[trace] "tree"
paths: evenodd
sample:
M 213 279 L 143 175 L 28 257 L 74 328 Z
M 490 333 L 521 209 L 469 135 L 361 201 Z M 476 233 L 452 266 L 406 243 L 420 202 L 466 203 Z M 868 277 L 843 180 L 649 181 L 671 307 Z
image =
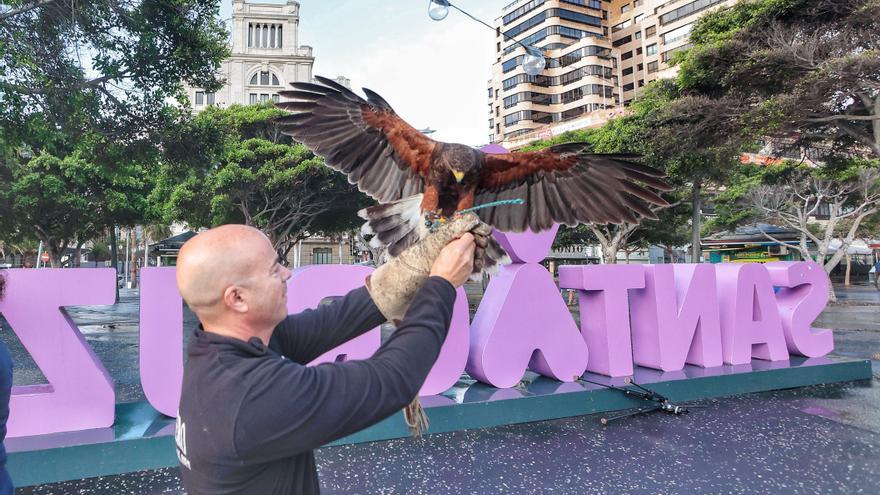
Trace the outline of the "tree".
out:
M 84 243 L 115 224 L 132 225 L 141 221 L 147 213 L 146 199 L 151 187 L 143 160 L 148 159 L 152 145 L 144 139 L 124 146 L 101 135 L 90 135 L 83 139 L 71 154 L 61 157 L 45 151 L 25 162 L 0 162 L 0 208 L 7 219 L 0 234 L 7 239 L 35 238 L 42 242 L 53 267 L 62 267 L 62 256 L 68 248 L 74 248 L 75 253 L 71 260 L 76 260 Z
M 880 211 L 880 164 L 857 160 L 844 169 L 831 171 L 800 166 L 782 172 L 783 177 L 776 183 L 758 185 L 747 196 L 747 203 L 756 210 L 760 218 L 797 231 L 801 237 L 797 244 L 786 243 L 767 233 L 763 235 L 774 241 L 798 251 L 803 259 L 812 260 L 820 264 L 828 274 L 837 266 L 859 233 L 863 221 Z M 816 224 L 815 219 L 820 214 L 820 208 L 827 208 L 827 220 Z M 840 239 L 841 243 L 834 253 L 829 256 L 831 243 L 834 239 Z M 811 253 L 807 241 L 814 243 L 815 251 Z
M 78 2 L 62 0 L 12 0 L 4 3 L 0 10 L 0 118 L 5 132 L 16 136 L 15 141 L 28 142 L 33 129 L 61 129 L 61 139 L 53 143 L 37 141 L 34 147 L 38 152 L 49 146 L 75 143 L 77 136 L 88 129 L 116 136 L 137 134 L 147 129 L 160 127 L 166 120 L 166 99 L 180 97 L 181 82 L 216 90 L 220 84 L 215 75 L 221 61 L 228 55 L 226 30 L 218 19 L 219 5 L 215 0 L 165 0 Z
M 339 173 L 328 167 L 305 147 L 282 134 L 272 119 L 288 114 L 268 104 L 247 106 L 235 105 L 226 109 L 210 108 L 166 136 L 166 162 L 159 174 L 157 187 L 152 198 L 167 222 L 182 220 L 196 227 L 238 222 L 253 226 L 265 232 L 277 250 L 284 259 L 298 241 L 312 234 L 334 234 L 350 230 L 360 223 L 355 211 L 369 204 L 368 198 L 362 194 Z
M 764 222 L 795 231 L 799 236 L 798 243 L 785 242 L 764 230 L 763 235 L 769 240 L 785 245 L 799 253 L 803 259 L 814 261 L 824 267 L 826 273 L 831 273 L 843 258 L 854 240 L 868 235 L 880 211 L 880 160 L 844 159 L 829 162 L 819 167 L 791 161 L 769 166 L 748 164 L 739 167 L 728 185 L 716 198 L 716 216 L 711 225 L 717 230 L 731 230 L 739 224 Z M 833 254 L 831 247 L 836 239 L 841 243 Z
M 667 169 L 667 162 L 655 153 L 651 138 L 654 114 L 668 102 L 667 88 L 659 83 L 648 87 L 645 93 L 633 103 L 628 114 L 611 120 L 601 127 L 568 132 L 549 140 L 533 142 L 522 151 L 543 149 L 550 146 L 570 142 L 588 142 L 594 152 L 609 153 L 636 153 L 641 155 L 644 163 L 662 169 Z M 671 246 L 684 244 L 687 240 L 682 236 L 683 220 L 689 214 L 689 210 L 682 207 L 676 192 L 666 194 L 673 207 L 653 208 L 661 219 L 657 221 L 647 220 L 637 224 L 599 224 L 587 223 L 573 228 L 563 227 L 555 242 L 554 247 L 564 247 L 581 244 L 597 243 L 601 246 L 603 263 L 616 263 L 619 251 L 623 250 L 627 258 L 631 252 L 656 244 L 664 245 L 668 251 Z M 674 184 L 683 182 L 676 177 L 669 177 Z
M 691 35 L 692 48 L 680 57 L 679 83 L 685 94 L 692 95 L 697 103 L 693 106 L 720 135 L 737 134 L 780 137 L 794 146 L 880 156 L 880 36 L 880 4 L 874 0 L 762 0 L 738 3 L 733 8 L 708 14 L 696 23 Z

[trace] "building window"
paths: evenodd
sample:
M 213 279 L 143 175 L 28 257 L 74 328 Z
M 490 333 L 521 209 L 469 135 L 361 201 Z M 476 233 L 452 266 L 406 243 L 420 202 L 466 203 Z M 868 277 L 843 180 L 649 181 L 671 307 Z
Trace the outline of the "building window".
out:
M 197 91 L 195 94 L 195 101 L 196 105 L 204 105 L 204 101 L 205 93 L 201 91 Z
M 261 103 L 270 101 L 269 100 L 269 94 L 260 94 L 260 101 Z
M 272 25 L 270 29 L 270 47 L 274 48 L 276 45 L 276 26 Z
M 633 83 L 629 83 L 625 85 L 622 87 L 623 91 L 631 91 L 634 89 L 634 85 Z
M 638 87 L 643 87 L 644 85 L 644 80 L 639 80 L 638 83 Z
M 260 45 L 264 48 L 268 47 L 268 37 L 269 33 L 268 26 L 264 25 L 262 28 L 262 45 Z
M 636 31 L 634 34 L 634 38 L 637 39 L 641 39 L 642 37 L 642 32 L 640 31 Z
M 277 42 L 277 48 L 282 48 L 283 46 L 283 41 L 282 43 L 283 35 L 283 27 L 279 25 L 278 27 Z
M 625 29 L 631 25 L 633 21 L 629 20 L 627 20 L 613 26 L 611 30 L 613 32 L 611 33 L 616 32 Z
M 642 49 L 641 47 L 637 47 L 636 51 L 636 55 L 641 55 L 642 53 Z
M 615 41 L 611 44 L 615 47 L 619 47 L 632 41 L 632 35 L 628 35 Z
M 633 67 L 628 67 L 622 70 L 622 76 L 626 76 L 632 74 L 633 72 Z
M 259 85 L 268 86 L 270 79 L 270 72 L 262 71 L 263 72 L 254 73 L 250 79 L 249 84 L 252 85 Z M 281 86 L 280 82 L 277 76 L 273 73 L 271 73 L 271 84 L 274 86 Z
M 620 10 L 621 14 L 625 13 L 631 10 L 631 6 L 630 4 L 626 4 L 622 6 L 621 6 Z
M 207 105 L 214 105 L 215 103 L 215 93 L 207 93 L 206 95 L 206 99 Z
M 253 45 L 253 38 L 254 28 L 252 24 L 249 24 L 248 29 L 248 47 L 252 47 Z
M 661 39 L 664 44 L 669 44 L 684 38 L 688 37 L 693 27 L 693 23 L 691 23 L 672 30 L 662 34 Z
M 645 29 L 645 37 L 650 37 L 655 35 L 656 33 L 656 26 L 650 26 Z
M 631 51 L 629 51 L 624 53 L 621 56 L 621 60 L 627 60 L 633 57 L 633 52 Z
M 249 104 L 256 104 L 257 102 L 257 94 L 254 93 L 250 93 L 249 96 Z
M 643 0 L 635 0 L 633 3 L 633 7 L 635 8 L 640 6 L 643 4 Z
M 280 102 L 280 98 L 278 94 L 273 94 L 272 96 L 272 100 L 274 103 L 278 103 Z
M 639 14 L 633 17 L 633 23 L 636 24 L 640 23 L 645 16 L 644 14 Z
M 648 45 L 646 48 L 646 54 L 647 56 L 656 55 L 657 53 L 657 45 L 655 42 L 654 44 Z
M 665 25 L 674 21 L 710 7 L 723 1 L 724 0 L 697 0 L 659 16 L 660 23 Z
M 658 71 L 658 62 L 656 61 L 652 61 L 654 62 L 649 62 L 647 65 L 647 72 L 650 74 Z
M 313 264 L 328 264 L 332 263 L 332 248 L 313 248 Z
M 640 72 L 643 71 L 643 65 L 644 64 L 640 63 L 638 64 L 637 65 L 636 70 Z

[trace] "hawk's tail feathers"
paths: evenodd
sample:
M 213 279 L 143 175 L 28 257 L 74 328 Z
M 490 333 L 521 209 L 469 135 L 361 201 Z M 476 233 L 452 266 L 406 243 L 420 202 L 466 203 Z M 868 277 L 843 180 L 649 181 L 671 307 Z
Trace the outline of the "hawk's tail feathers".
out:
M 510 264 L 512 261 L 508 254 L 500 245 L 494 237 L 490 236 L 488 239 L 488 244 L 484 251 L 483 257 L 482 270 L 475 270 L 469 278 L 473 281 L 482 281 L 482 272 L 485 272 L 492 276 L 496 275 L 502 265 Z
M 363 235 L 374 235 L 369 244 L 375 248 L 386 248 L 388 257 L 395 257 L 401 252 L 421 239 L 428 233 L 428 229 L 423 220 L 420 207 L 423 197 L 422 193 L 390 203 L 375 205 L 359 211 L 358 215 L 367 221 L 361 229 Z

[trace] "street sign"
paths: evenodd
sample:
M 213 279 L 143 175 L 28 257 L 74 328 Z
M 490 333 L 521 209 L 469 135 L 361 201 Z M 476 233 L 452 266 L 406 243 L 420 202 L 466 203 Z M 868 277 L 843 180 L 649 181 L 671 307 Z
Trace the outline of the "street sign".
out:
M 48 252 L 43 252 L 41 256 L 41 261 L 44 262 L 49 262 L 50 259 L 49 256 Z

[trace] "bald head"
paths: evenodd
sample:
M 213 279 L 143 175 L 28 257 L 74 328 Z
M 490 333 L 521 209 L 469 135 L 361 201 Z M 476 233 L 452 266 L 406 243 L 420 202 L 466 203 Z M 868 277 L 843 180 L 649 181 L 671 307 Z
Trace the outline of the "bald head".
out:
M 211 309 L 220 303 L 227 287 L 244 283 L 260 266 L 271 260 L 274 251 L 269 241 L 263 233 L 256 229 L 243 225 L 224 225 L 199 234 L 186 242 L 179 253 L 176 275 L 179 291 L 190 308 L 198 314 Z

